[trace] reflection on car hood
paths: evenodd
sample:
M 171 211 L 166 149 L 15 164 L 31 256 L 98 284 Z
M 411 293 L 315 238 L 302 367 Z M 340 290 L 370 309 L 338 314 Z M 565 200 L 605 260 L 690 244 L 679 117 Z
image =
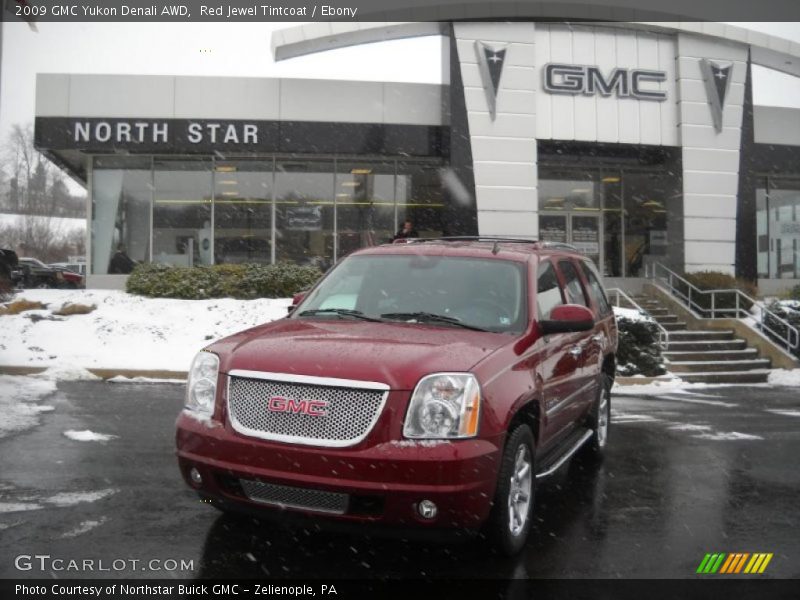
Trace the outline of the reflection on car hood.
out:
M 219 354 L 223 373 L 236 369 L 286 373 L 387 383 L 392 389 L 412 389 L 423 375 L 434 372 L 467 371 L 498 348 L 516 339 L 507 335 L 417 324 L 391 323 L 377 323 L 349 320 L 284 319 L 239 333 L 214 343 L 209 349 Z

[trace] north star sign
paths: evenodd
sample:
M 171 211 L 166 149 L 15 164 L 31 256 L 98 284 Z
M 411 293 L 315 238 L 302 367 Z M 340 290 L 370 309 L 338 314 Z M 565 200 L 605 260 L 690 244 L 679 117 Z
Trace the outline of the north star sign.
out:
M 104 121 L 75 121 L 73 131 L 73 141 L 77 143 L 99 142 L 128 143 L 168 143 L 170 136 L 170 122 L 135 121 L 118 121 L 114 122 Z M 239 123 L 190 122 L 185 124 L 184 138 L 191 144 L 209 143 L 214 144 L 258 144 L 258 128 L 257 124 Z
M 668 93 L 659 89 L 659 84 L 667 80 L 667 72 L 661 71 L 638 69 L 615 68 L 605 75 L 598 66 L 573 65 L 558 63 L 550 63 L 544 66 L 544 90 L 551 93 L 591 96 L 597 94 L 606 97 L 613 95 L 622 98 L 632 98 L 640 100 L 665 101 Z

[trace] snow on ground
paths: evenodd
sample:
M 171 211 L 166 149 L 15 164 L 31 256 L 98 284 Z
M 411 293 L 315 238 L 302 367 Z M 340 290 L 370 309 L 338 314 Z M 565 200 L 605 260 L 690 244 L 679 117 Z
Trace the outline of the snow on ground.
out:
M 64 432 L 64 435 L 68 438 L 73 440 L 86 442 L 91 441 L 102 441 L 100 442 L 108 441 L 117 437 L 113 435 L 98 433 L 87 430 L 78 431 L 76 430 L 69 430 Z
M 618 394 L 642 396 L 663 395 L 677 393 L 685 393 L 686 389 L 692 391 L 712 387 L 710 384 L 698 383 L 689 383 L 678 378 L 659 380 L 646 384 L 619 385 L 617 382 L 612 389 L 612 393 Z
M 81 492 L 62 492 L 45 499 L 47 503 L 62 507 L 71 506 L 82 503 L 95 502 L 113 494 L 119 490 L 110 488 L 95 491 Z
M 775 369 L 771 371 L 767 382 L 773 385 L 794 386 L 800 386 L 800 369 L 787 370 Z
M 291 299 L 236 300 L 232 299 L 197 300 L 154 299 L 137 296 L 114 290 L 24 290 L 15 297 L 48 304 L 46 310 L 28 311 L 18 315 L 0 316 L 0 364 L 20 366 L 73 366 L 87 368 L 153 369 L 187 371 L 195 353 L 213 341 L 239 331 L 285 316 Z M 48 319 L 52 312 L 68 302 L 98 306 L 96 310 L 88 314 Z M 36 322 L 29 317 L 35 314 L 45 318 Z
M 0 513 L 15 512 L 19 512 L 33 510 L 37 510 L 43 508 L 41 504 L 29 503 L 1 502 L 0 502 Z
M 653 318 L 647 314 L 643 313 L 638 310 L 619 307 L 614 306 L 613 309 L 615 315 L 618 319 L 623 318 L 633 321 L 640 321 L 655 322 Z
M 108 520 L 107 517 L 102 517 L 98 520 L 88 520 L 81 522 L 78 526 L 71 530 L 64 533 L 59 537 L 63 538 L 72 538 L 83 534 L 103 524 Z
M 39 415 L 44 412 L 55 410 L 50 406 L 37 404 L 42 398 L 56 391 L 55 381 L 17 376 L 0 376 L 0 429 L 0 438 L 12 433 L 36 426 L 39 422 Z

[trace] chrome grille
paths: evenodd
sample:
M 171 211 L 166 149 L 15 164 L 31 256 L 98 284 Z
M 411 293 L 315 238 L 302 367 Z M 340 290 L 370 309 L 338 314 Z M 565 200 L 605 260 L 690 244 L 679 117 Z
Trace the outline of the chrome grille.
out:
M 382 384 L 274 374 L 233 371 L 228 381 L 228 410 L 233 429 L 243 434 L 264 439 L 319 446 L 345 447 L 353 445 L 364 439 L 376 422 L 388 394 L 388 387 Z M 277 412 L 269 409 L 270 399 L 275 397 L 285 399 L 327 402 L 324 416 L 317 416 L 300 412 Z
M 256 502 L 273 505 L 284 508 L 297 508 L 335 514 L 343 514 L 347 511 L 349 495 L 343 493 L 331 492 L 286 486 L 275 484 L 270 484 L 252 480 L 240 479 L 240 484 L 247 498 Z

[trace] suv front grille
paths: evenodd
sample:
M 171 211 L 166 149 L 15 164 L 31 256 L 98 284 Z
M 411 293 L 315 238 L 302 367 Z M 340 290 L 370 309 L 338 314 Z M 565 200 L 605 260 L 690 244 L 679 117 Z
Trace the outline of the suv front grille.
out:
M 228 411 L 233 429 L 245 435 L 270 440 L 319 446 L 342 447 L 354 445 L 364 439 L 377 421 L 388 394 L 388 386 L 378 383 L 245 371 L 231 371 L 228 383 Z
M 295 508 L 335 514 L 344 514 L 347 510 L 349 498 L 347 494 L 272 484 L 244 479 L 240 479 L 240 484 L 247 498 L 253 501 L 285 508 Z

